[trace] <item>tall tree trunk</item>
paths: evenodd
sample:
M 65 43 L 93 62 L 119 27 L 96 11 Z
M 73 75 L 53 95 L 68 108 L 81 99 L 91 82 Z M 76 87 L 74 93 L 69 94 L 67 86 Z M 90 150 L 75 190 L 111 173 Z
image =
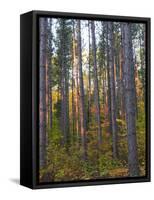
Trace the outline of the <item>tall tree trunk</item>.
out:
M 89 45 L 88 49 L 89 53 L 88 51 L 89 55 L 88 62 L 88 74 L 89 72 L 88 77 L 88 105 L 87 112 L 88 110 L 87 115 L 87 124 L 89 129 L 90 120 L 90 116 L 91 112 L 90 114 L 91 100 L 91 60 L 90 59 L 91 55 L 91 51 L 90 36 L 90 23 L 88 20 L 88 36 L 89 42 L 88 40 L 89 44 L 87 45 Z
M 44 167 L 46 164 L 46 66 L 47 62 L 46 51 L 47 38 L 46 34 L 47 20 L 46 18 L 40 18 L 39 25 L 40 23 L 40 84 L 40 89 L 39 87 L 40 93 L 39 97 L 40 107 L 40 117 L 39 115 L 40 121 L 39 131 L 40 153 L 40 160 L 39 158 L 40 163 L 39 164 L 40 168 Z
M 141 73 L 141 77 L 143 92 L 143 98 L 144 100 L 145 90 L 145 64 L 144 59 L 145 61 L 144 56 L 145 51 L 144 53 L 145 46 L 144 41 L 145 41 L 145 37 L 144 24 L 142 29 L 142 27 L 140 27 L 140 30 L 139 40 L 140 48 L 140 59 Z
M 74 19 L 73 21 L 73 69 L 74 85 L 74 105 L 75 103 L 74 108 L 74 114 L 75 112 L 74 121 L 75 119 L 74 127 L 75 125 L 74 129 L 76 130 L 74 130 L 76 134 L 75 137 L 77 141 L 77 144 L 79 144 L 79 75 L 78 64 L 77 47 L 76 31 L 75 26 L 76 26 L 76 22 Z
M 122 30 L 124 38 L 123 37 L 124 43 L 124 59 L 123 74 L 123 78 L 125 93 L 125 99 L 126 119 L 127 128 L 128 146 L 128 156 L 129 172 L 130 176 L 138 176 L 139 174 L 139 167 L 138 163 L 137 146 L 136 131 L 136 127 L 135 100 L 135 88 L 134 71 L 133 58 L 132 45 L 131 26 L 129 23 L 123 23 L 122 26 Z
M 121 43 L 120 58 L 120 88 L 121 100 L 120 104 L 121 110 L 121 118 L 124 119 L 125 119 L 125 96 L 123 95 L 124 93 L 124 89 L 123 76 L 123 72 L 124 58 L 124 49 L 123 38 L 122 40 L 123 36 L 121 34 Z
M 114 66 L 114 53 L 113 48 L 114 44 L 113 37 L 113 24 L 112 22 L 108 22 L 109 39 L 109 71 L 110 81 L 110 85 L 111 91 L 110 89 L 111 95 L 111 112 L 112 128 L 112 144 L 113 158 L 117 158 L 117 131 L 116 114 L 116 110 L 115 93 L 115 87 Z
M 105 56 L 105 30 L 106 22 L 102 22 L 101 24 L 102 32 L 102 37 L 103 35 L 102 40 L 102 44 L 103 42 L 102 47 L 102 53 L 101 51 L 102 57 L 101 61 L 100 66 L 101 64 L 100 68 L 101 67 L 100 71 L 101 75 L 100 74 L 100 79 L 102 79 L 102 97 L 103 103 L 102 101 L 103 105 L 104 116 L 105 118 L 105 113 L 106 97 L 106 71 Z
M 125 95 L 124 83 L 123 79 L 124 81 L 123 75 L 124 77 L 124 62 L 125 56 L 124 58 L 125 53 L 124 44 L 124 37 L 123 24 L 121 24 L 121 45 L 120 60 L 120 66 L 121 64 L 120 68 L 120 72 L 121 86 L 121 98 L 122 96 L 121 101 L 121 108 L 122 112 L 121 115 L 122 119 L 125 119 L 125 97 L 124 93 Z
M 81 29 L 80 20 L 78 20 L 77 23 L 77 32 L 78 48 L 78 59 L 79 75 L 79 83 L 80 99 L 80 117 L 81 133 L 81 139 L 83 150 L 83 159 L 86 160 L 87 158 L 87 152 L 86 135 L 86 117 L 85 112 L 84 91 L 83 79 L 82 64 L 82 57 L 81 40 Z
M 76 116 L 75 109 L 75 92 L 74 94 L 75 88 L 75 32 L 74 23 L 74 19 L 73 22 L 73 26 L 72 41 L 72 135 L 73 133 L 72 138 L 74 143 L 75 137 L 75 114 Z
M 108 95 L 108 113 L 109 127 L 109 131 L 111 135 L 112 131 L 112 124 L 111 109 L 111 91 L 110 80 L 110 76 L 109 61 L 109 34 L 108 21 L 107 23 L 107 29 L 106 34 L 107 44 L 106 48 L 107 60 L 107 73 L 108 87 L 108 93 L 107 91 Z
M 52 126 L 52 19 L 50 19 L 49 22 L 49 57 L 48 72 L 48 89 L 49 91 L 48 90 L 49 96 L 49 127 L 51 130 Z
M 46 44 L 46 61 L 45 76 L 45 83 L 46 87 L 45 85 L 46 91 L 46 146 L 48 146 L 48 135 L 49 121 L 49 64 L 47 48 L 47 42 Z
M 64 116 L 65 115 L 64 119 L 65 117 L 65 130 L 66 140 L 67 146 L 70 140 L 70 136 L 69 125 L 69 71 L 68 67 L 69 67 L 65 62 L 64 68 L 65 84 L 65 104 L 63 105 L 66 105 Z M 66 56 L 65 57 L 66 59 Z
M 72 135 L 73 133 L 72 137 L 74 142 L 75 125 L 75 106 L 74 91 L 75 86 L 74 75 L 74 61 L 72 63 L 72 86 L 71 84 L 72 88 L 71 87 L 72 91 L 72 98 L 71 96 L 72 102 Z M 71 59 L 73 60 L 75 59 Z
M 76 96 L 76 103 L 75 107 L 76 117 L 76 129 L 77 139 L 79 142 L 79 77 L 78 79 L 79 75 L 79 72 L 78 67 L 77 60 L 75 57 L 75 79 L 76 93 L 75 98 Z
M 115 89 L 116 95 L 116 106 L 117 110 L 116 108 L 117 113 L 116 114 L 117 118 L 120 118 L 121 116 L 121 105 L 120 107 L 121 101 L 121 93 L 120 89 L 121 85 L 119 84 L 121 84 L 120 75 L 120 55 L 119 57 L 120 53 L 120 49 L 119 46 L 116 46 L 114 52 L 115 50 L 115 64 L 116 78 L 115 76 L 116 81 L 116 85 Z
M 91 25 L 92 41 L 92 46 L 93 58 L 93 62 L 94 78 L 94 95 L 95 103 L 96 113 L 96 117 L 98 132 L 98 144 L 99 148 L 101 147 L 102 143 L 102 136 L 101 123 L 100 112 L 99 95 L 98 80 L 97 69 L 96 52 L 96 48 L 95 31 L 95 26 L 94 21 L 91 21 Z
M 66 137 L 65 126 L 64 111 L 65 113 L 64 102 L 64 95 L 65 91 L 64 84 L 65 86 L 64 73 L 64 58 L 63 47 L 64 49 L 63 45 L 64 47 L 63 43 L 64 43 L 62 36 L 61 35 L 61 47 L 60 52 L 61 50 L 61 55 L 59 59 L 60 59 L 61 69 L 61 79 L 60 83 L 61 81 L 60 85 L 61 83 L 60 89 L 61 87 L 61 111 L 60 118 L 61 126 L 61 130 L 63 134 L 63 141 L 62 141 L 64 145 L 66 142 Z M 62 35 L 62 33 L 60 34 Z
M 65 19 L 61 19 L 61 27 L 60 32 L 61 38 L 60 36 L 61 42 L 61 53 L 60 57 L 61 69 L 61 127 L 63 135 L 63 144 L 67 145 L 66 144 L 68 143 L 69 131 L 69 103 L 68 86 L 68 71 L 66 61 L 65 43 L 64 33 L 66 36 L 65 29 Z

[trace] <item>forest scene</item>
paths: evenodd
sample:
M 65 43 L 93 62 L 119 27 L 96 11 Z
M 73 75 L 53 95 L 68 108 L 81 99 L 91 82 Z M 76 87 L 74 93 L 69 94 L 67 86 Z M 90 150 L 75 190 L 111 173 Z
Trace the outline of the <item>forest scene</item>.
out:
M 80 19 L 58 18 L 39 17 L 39 22 L 39 182 L 54 182 L 73 181 L 103 179 L 123 177 L 136 177 L 145 176 L 146 172 L 146 160 L 145 156 L 146 146 L 145 115 L 145 78 L 146 64 L 145 60 L 146 46 L 145 39 L 146 35 L 145 24 L 141 23 L 135 23 Z

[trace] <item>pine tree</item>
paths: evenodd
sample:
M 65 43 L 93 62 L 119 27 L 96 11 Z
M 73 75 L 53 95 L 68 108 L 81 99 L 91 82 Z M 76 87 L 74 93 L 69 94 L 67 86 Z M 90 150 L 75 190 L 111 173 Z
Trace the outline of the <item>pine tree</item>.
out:
M 39 157 L 40 163 L 40 168 L 44 167 L 46 164 L 46 126 L 46 71 L 47 59 L 46 54 L 47 34 L 46 36 L 47 19 L 45 18 L 40 18 L 39 24 L 40 24 L 40 62 L 40 84 L 39 82 L 40 88 L 39 87 L 40 93 L 39 97 L 40 105 L 40 114 L 39 118 L 40 118 L 39 131 L 40 153 L 40 159 Z
M 111 22 L 108 23 L 109 45 L 109 68 L 110 84 L 111 100 L 111 112 L 112 128 L 112 144 L 113 158 L 117 158 L 118 151 L 117 150 L 117 131 L 116 114 L 116 108 L 115 91 L 115 78 L 114 73 L 115 75 L 114 68 L 114 52 L 113 45 L 114 47 L 113 34 L 113 23 Z
M 83 159 L 86 160 L 87 158 L 87 152 L 86 135 L 86 122 L 85 105 L 85 100 L 83 80 L 82 63 L 82 57 L 81 40 L 81 27 L 80 20 L 78 20 L 77 23 L 77 39 L 78 43 L 77 47 L 78 51 L 78 61 L 79 77 L 79 83 L 80 99 L 79 97 L 80 101 L 80 122 L 81 128 L 80 132 L 81 136 L 81 140 L 83 149 Z
M 102 134 L 101 125 L 100 110 L 99 95 L 98 80 L 97 69 L 96 52 L 95 30 L 95 26 L 94 21 L 91 21 L 91 26 L 92 42 L 92 47 L 93 63 L 94 79 L 94 98 L 95 102 L 96 116 L 97 125 L 98 139 L 98 146 L 101 147 L 102 143 Z
M 129 23 L 123 23 L 122 26 L 122 31 L 124 47 L 124 57 L 123 76 L 125 101 L 126 119 L 127 128 L 128 148 L 128 156 L 129 172 L 130 176 L 138 176 L 139 174 L 138 157 L 137 148 L 136 129 L 136 115 L 135 110 L 136 112 L 135 105 L 135 90 L 134 71 L 133 57 L 132 46 L 131 25 L 130 23 Z

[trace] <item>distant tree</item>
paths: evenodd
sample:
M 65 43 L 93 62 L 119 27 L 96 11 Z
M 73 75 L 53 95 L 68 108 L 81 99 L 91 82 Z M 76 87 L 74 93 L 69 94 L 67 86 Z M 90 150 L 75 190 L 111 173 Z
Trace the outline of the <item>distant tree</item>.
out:
M 52 66 L 52 62 L 53 46 L 53 41 L 52 26 L 52 19 L 51 17 L 48 21 L 48 46 L 47 51 L 48 49 L 48 102 L 49 100 L 48 105 L 49 121 L 49 127 L 51 130 L 52 126 L 52 114 L 53 116 L 52 111 L 52 69 L 53 71 Z
M 109 60 L 109 28 L 108 23 L 107 21 L 106 30 L 106 35 L 105 33 L 106 37 L 106 52 L 107 62 L 106 60 L 107 64 L 107 75 L 108 89 L 107 93 L 108 97 L 108 113 L 109 127 L 109 131 L 111 135 L 112 133 L 112 124 L 111 109 L 111 88 L 110 79 L 110 75 Z
M 124 87 L 123 77 L 124 71 L 123 73 L 124 59 L 124 34 L 122 30 L 121 33 L 121 42 L 120 53 L 119 51 L 120 55 L 120 88 L 121 100 L 120 104 L 121 110 L 121 119 L 125 120 L 125 102 Z M 120 23 L 120 27 L 122 26 Z
M 117 118 L 121 118 L 122 114 L 122 109 L 121 105 L 122 99 L 122 89 L 121 82 L 122 84 L 120 73 L 120 51 L 121 43 L 121 39 L 120 24 L 118 23 L 114 23 L 114 29 L 113 33 L 114 43 L 114 60 L 115 64 L 114 62 L 115 79 L 115 87 L 116 103 L 116 114 Z
M 91 111 L 90 113 L 91 105 L 91 47 L 90 36 L 91 38 L 90 29 L 90 23 L 88 20 L 88 55 L 89 53 L 88 58 L 88 101 L 87 105 L 88 103 L 87 110 L 87 124 L 89 128 L 90 123 L 90 119 Z
M 72 22 L 72 38 L 71 53 L 71 59 L 72 59 L 71 63 L 72 69 L 71 68 L 72 74 L 71 73 L 72 77 L 71 83 L 72 95 L 72 133 L 73 143 L 75 139 L 75 125 L 76 121 L 75 123 L 76 119 L 75 121 L 76 114 L 75 103 L 75 67 L 76 63 L 75 60 L 76 62 L 75 47 L 75 23 L 73 19 Z
M 91 21 L 91 26 L 92 42 L 92 47 L 93 63 L 94 79 L 94 99 L 95 103 L 96 115 L 97 126 L 98 138 L 98 143 L 99 147 L 101 146 L 102 142 L 102 135 L 101 124 L 100 111 L 99 94 L 98 81 L 97 68 L 96 51 L 96 47 L 95 30 L 95 26 L 94 21 Z
M 81 131 L 80 129 L 81 133 L 81 140 L 83 148 L 83 157 L 85 161 L 87 158 L 87 152 L 86 135 L 86 120 L 85 107 L 85 103 L 84 86 L 83 80 L 82 63 L 82 57 L 81 40 L 81 27 L 80 20 L 77 20 L 77 33 L 78 49 L 78 59 L 79 75 L 79 83 L 80 99 L 79 97 L 80 101 L 80 119 Z

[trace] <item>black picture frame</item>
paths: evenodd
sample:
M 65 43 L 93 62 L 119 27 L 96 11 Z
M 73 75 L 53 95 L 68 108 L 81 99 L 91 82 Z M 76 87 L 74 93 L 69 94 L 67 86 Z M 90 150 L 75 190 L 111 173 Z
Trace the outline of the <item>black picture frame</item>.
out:
M 135 17 L 119 16 L 114 16 L 93 14 L 73 13 L 58 12 L 40 11 L 32 11 L 21 15 L 20 18 L 20 184 L 33 189 L 46 188 L 64 187 L 73 186 L 96 185 L 111 184 L 126 183 L 143 182 L 149 182 L 150 180 L 151 169 L 150 166 L 150 142 L 151 144 L 150 135 L 150 96 L 151 92 L 150 90 L 151 86 L 150 79 L 150 52 L 151 32 L 150 28 L 151 24 L 150 18 Z M 39 44 L 38 37 L 39 33 L 38 28 L 38 21 L 39 17 L 58 17 L 80 19 L 103 20 L 109 21 L 128 22 L 141 22 L 146 24 L 146 100 L 145 98 L 146 104 L 146 176 L 142 177 L 113 178 L 107 179 L 95 180 L 73 181 L 69 182 L 49 183 L 38 183 L 38 147 L 39 143 L 38 136 L 39 112 L 38 114 L 39 91 L 38 87 L 39 81 L 38 67 L 39 59 Z

